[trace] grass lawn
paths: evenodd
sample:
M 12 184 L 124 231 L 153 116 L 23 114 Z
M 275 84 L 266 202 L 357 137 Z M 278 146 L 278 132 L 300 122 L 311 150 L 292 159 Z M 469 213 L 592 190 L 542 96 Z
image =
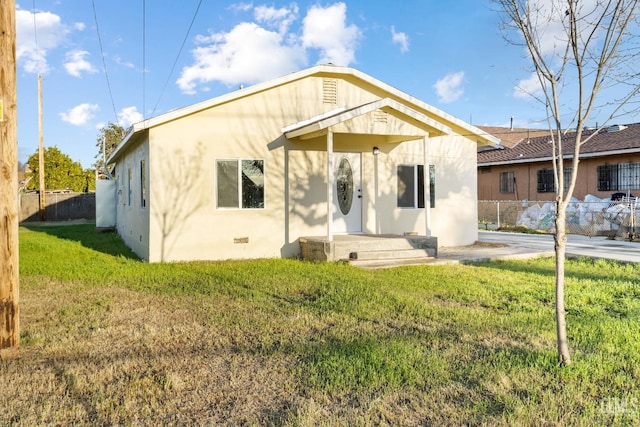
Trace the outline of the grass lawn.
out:
M 136 259 L 113 233 L 98 233 L 89 225 L 20 228 L 21 348 L 17 355 L 6 352 L 0 360 L 0 425 L 294 425 L 638 425 L 640 421 L 640 266 L 581 260 L 567 262 L 567 321 L 573 365 L 561 369 L 556 362 L 554 310 L 554 264 L 552 259 L 484 263 L 464 266 L 417 266 L 380 270 L 364 270 L 340 263 L 315 264 L 296 260 L 260 260 L 239 262 L 147 264 Z

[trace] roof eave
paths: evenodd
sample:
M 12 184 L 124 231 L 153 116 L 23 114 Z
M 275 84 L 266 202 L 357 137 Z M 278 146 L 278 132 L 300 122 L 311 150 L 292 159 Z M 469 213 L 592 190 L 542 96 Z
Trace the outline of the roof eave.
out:
M 510 160 L 489 162 L 478 162 L 477 166 L 493 166 L 528 163 L 538 163 L 552 161 L 554 157 L 539 157 L 537 158 L 514 159 Z M 599 152 L 581 153 L 579 157 L 581 159 L 603 157 L 609 156 L 631 154 L 640 153 L 640 147 L 630 149 L 612 150 Z M 563 156 L 563 159 L 571 159 L 574 157 L 571 153 Z
M 139 122 L 130 126 L 121 142 L 116 146 L 111 154 L 107 159 L 107 164 L 113 163 L 114 161 L 118 159 L 124 150 L 125 147 L 129 145 L 129 141 L 134 137 L 134 135 L 145 129 L 144 122 Z
M 133 133 L 130 137 L 128 134 L 119 146 L 118 152 L 124 149 L 132 138 L 134 134 L 145 130 L 215 106 L 271 88 L 278 86 L 316 74 L 337 74 L 350 75 L 385 91 L 400 99 L 417 106 L 430 114 L 465 130 L 470 138 L 474 136 L 480 138 L 476 142 L 480 145 L 487 145 L 498 144 L 500 140 L 484 131 L 397 89 L 358 70 L 352 68 L 325 64 L 316 66 L 288 74 L 281 77 L 263 82 L 194 104 L 173 110 L 164 114 L 137 123 L 132 127 Z M 116 159 L 118 156 L 110 156 L 110 159 Z

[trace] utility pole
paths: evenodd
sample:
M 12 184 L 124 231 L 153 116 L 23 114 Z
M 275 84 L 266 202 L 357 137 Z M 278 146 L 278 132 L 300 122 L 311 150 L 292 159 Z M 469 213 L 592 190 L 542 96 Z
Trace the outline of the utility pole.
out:
M 44 161 L 44 148 L 43 125 L 43 114 L 42 91 L 42 78 L 41 74 L 38 74 L 38 98 L 39 130 L 39 202 L 40 216 L 42 221 L 46 221 L 45 204 L 45 184 Z
M 0 349 L 19 347 L 19 304 L 18 235 L 18 185 L 17 120 L 16 71 L 16 50 L 15 0 L 0 0 Z

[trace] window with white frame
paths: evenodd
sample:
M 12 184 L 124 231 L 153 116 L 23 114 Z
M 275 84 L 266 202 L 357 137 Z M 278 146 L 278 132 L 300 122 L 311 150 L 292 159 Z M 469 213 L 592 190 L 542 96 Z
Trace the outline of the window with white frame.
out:
M 133 172 L 131 168 L 128 169 L 128 170 L 127 193 L 128 191 L 127 200 L 127 206 L 131 206 L 132 192 L 132 186 Z
M 140 188 L 141 192 L 140 195 L 140 199 L 141 207 L 145 209 L 147 202 L 147 190 L 146 167 L 146 163 L 144 159 L 140 161 Z
M 403 208 L 425 208 L 424 197 L 424 166 L 420 164 L 406 165 L 397 165 L 397 206 Z M 430 205 L 431 208 L 435 207 L 435 165 L 429 165 Z
M 217 182 L 216 186 L 217 208 L 255 209 L 264 208 L 264 160 L 234 159 L 216 160 L 216 172 Z

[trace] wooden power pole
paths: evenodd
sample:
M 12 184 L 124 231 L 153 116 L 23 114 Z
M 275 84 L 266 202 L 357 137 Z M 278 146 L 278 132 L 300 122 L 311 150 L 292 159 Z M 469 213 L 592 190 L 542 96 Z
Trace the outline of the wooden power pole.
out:
M 19 347 L 19 304 L 18 241 L 18 186 L 17 119 L 16 70 L 16 49 L 15 0 L 0 0 L 0 349 Z

